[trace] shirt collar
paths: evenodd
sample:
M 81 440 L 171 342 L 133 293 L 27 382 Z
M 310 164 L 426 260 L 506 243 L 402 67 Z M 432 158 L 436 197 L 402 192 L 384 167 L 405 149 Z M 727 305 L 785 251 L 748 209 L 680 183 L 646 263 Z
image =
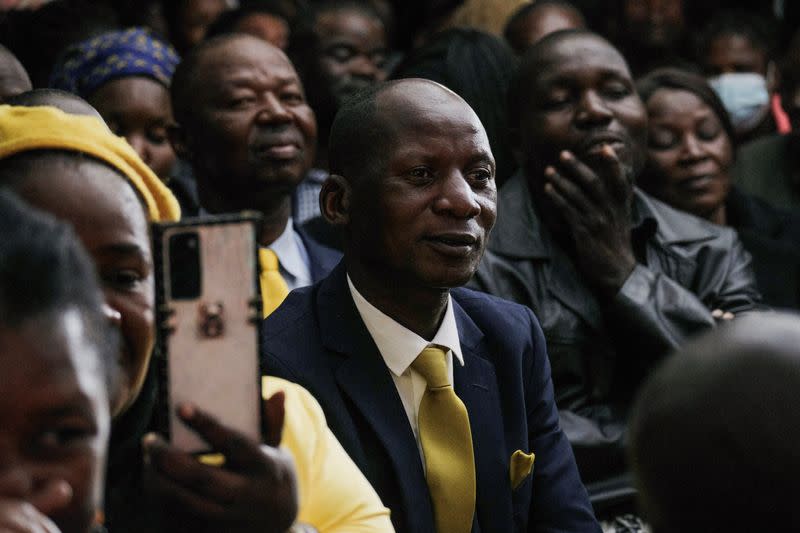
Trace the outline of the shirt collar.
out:
M 268 248 L 274 251 L 278 258 L 281 267 L 295 278 L 302 278 L 307 268 L 306 263 L 299 248 L 293 225 L 293 221 L 290 217 L 283 232 Z
M 358 311 L 368 330 L 391 372 L 397 376 L 402 375 L 409 367 L 424 348 L 434 344 L 448 349 L 454 354 L 454 358 L 463 366 L 464 364 L 451 297 L 448 295 L 447 306 L 444 317 L 438 331 L 430 342 L 400 324 L 382 312 L 363 297 L 355 287 L 348 274 L 347 280 L 350 291 Z

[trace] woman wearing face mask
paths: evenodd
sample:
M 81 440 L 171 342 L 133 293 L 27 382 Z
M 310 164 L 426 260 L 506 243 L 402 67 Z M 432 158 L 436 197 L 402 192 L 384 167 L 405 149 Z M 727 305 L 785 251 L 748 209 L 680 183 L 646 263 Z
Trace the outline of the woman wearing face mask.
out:
M 90 259 L 69 227 L 42 213 L 33 211 L 8 192 L 0 194 L 0 376 L 0 531 L 19 533 L 87 533 L 95 530 L 100 512 L 107 442 L 110 428 L 110 395 L 116 375 L 117 338 L 112 324 L 103 312 L 103 297 Z
M 659 69 L 638 80 L 637 89 L 648 111 L 648 153 L 646 170 L 640 175 L 638 185 L 645 191 L 670 205 L 716 224 L 727 225 L 737 230 L 743 243 L 753 257 L 753 266 L 765 303 L 777 307 L 799 308 L 800 295 L 800 217 L 791 213 L 778 211 L 759 199 L 746 195 L 731 185 L 730 171 L 735 157 L 734 131 L 723 104 L 703 77 L 676 69 Z
M 157 391 L 153 372 L 147 370 L 154 337 L 154 304 L 152 262 L 147 221 L 174 220 L 180 215 L 174 198 L 125 141 L 111 134 L 102 122 L 93 117 L 69 115 L 53 108 L 0 106 L 0 186 L 10 187 L 30 203 L 70 222 L 95 262 L 108 305 L 119 312 L 123 346 L 119 359 L 123 370 L 123 388 L 116 407 L 129 405 L 127 411 L 115 419 L 111 440 L 106 502 L 110 531 L 188 530 L 193 531 L 283 531 L 296 520 L 313 525 L 318 531 L 391 531 L 388 514 L 367 482 L 328 431 L 318 405 L 304 390 L 288 382 L 267 378 L 270 391 L 276 392 L 264 406 L 270 431 L 265 437 L 266 447 L 242 437 L 195 409 L 182 410 L 182 420 L 227 456 L 229 465 L 218 468 L 206 466 L 153 436 L 144 440 L 149 463 L 142 462 L 141 439 L 148 429 Z M 160 524 L 152 522 L 160 509 L 167 511 Z
M 734 127 L 737 143 L 742 144 L 757 138 L 777 133 L 787 133 L 791 129 L 788 119 L 781 106 L 780 97 L 777 93 L 777 72 L 773 55 L 775 47 L 772 27 L 762 16 L 742 10 L 728 10 L 717 13 L 709 23 L 700 39 L 700 54 L 699 59 L 711 85 L 722 101 Z

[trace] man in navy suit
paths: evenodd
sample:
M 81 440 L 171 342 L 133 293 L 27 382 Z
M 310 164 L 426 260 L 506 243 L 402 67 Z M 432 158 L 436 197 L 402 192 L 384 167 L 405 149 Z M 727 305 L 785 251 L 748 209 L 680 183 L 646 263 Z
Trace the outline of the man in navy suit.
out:
M 258 243 L 276 253 L 280 274 L 289 289 L 305 286 L 324 278 L 341 258 L 341 254 L 321 245 L 294 226 L 291 211 L 291 194 L 312 166 L 315 155 L 317 132 L 314 114 L 306 101 L 302 85 L 290 61 L 279 49 L 257 38 L 240 33 L 215 38 L 201 44 L 185 57 L 173 77 L 171 92 L 174 115 L 178 125 L 170 130 L 170 139 L 177 153 L 191 164 L 197 183 L 201 206 L 204 212 L 214 214 L 254 210 L 264 215 Z
M 424 80 L 401 80 L 367 89 L 343 105 L 333 125 L 330 148 L 331 175 L 320 192 L 323 215 L 345 232 L 345 260 L 321 283 L 293 292 L 264 325 L 264 362 L 269 373 L 295 381 L 309 389 L 322 406 L 332 430 L 390 509 L 396 530 L 403 532 L 437 532 L 457 533 L 441 526 L 447 512 L 440 494 L 463 482 L 465 488 L 449 501 L 472 503 L 463 531 L 599 532 L 568 443 L 559 426 L 543 333 L 531 311 L 522 306 L 462 288 L 475 272 L 496 217 L 495 165 L 483 127 L 474 112 L 460 97 L 438 84 Z M 468 412 L 467 441 L 458 440 L 446 416 L 433 424 L 422 416 L 434 388 L 416 362 L 430 347 L 440 351 L 449 389 Z M 432 437 L 451 438 L 452 465 L 470 449 L 467 477 L 459 467 L 441 472 L 442 450 L 429 447 Z M 432 482 L 432 472 L 445 483 Z

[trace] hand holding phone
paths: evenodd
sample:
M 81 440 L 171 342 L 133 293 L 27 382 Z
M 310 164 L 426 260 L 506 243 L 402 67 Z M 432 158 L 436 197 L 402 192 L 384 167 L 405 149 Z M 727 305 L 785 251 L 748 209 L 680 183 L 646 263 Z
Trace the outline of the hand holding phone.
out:
M 226 426 L 192 405 L 182 405 L 179 409 L 180 418 L 190 428 L 226 457 L 225 465 L 219 468 L 202 464 L 191 454 L 171 446 L 156 434 L 149 434 L 144 438 L 146 487 L 154 498 L 169 511 L 167 520 L 191 531 L 262 532 L 284 532 L 294 523 L 299 506 L 294 465 L 289 454 L 278 448 L 281 438 L 284 414 L 284 394 L 280 391 L 264 402 L 264 412 L 268 431 L 263 445 Z

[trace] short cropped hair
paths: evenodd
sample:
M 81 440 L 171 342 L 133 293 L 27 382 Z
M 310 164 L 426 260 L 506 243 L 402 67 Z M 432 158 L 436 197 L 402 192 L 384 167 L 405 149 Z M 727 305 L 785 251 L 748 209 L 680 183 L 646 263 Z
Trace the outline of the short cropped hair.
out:
M 351 181 L 369 175 L 375 175 L 382 170 L 378 155 L 384 153 L 388 143 L 385 128 L 381 128 L 381 120 L 378 116 L 377 97 L 397 82 L 382 82 L 366 87 L 345 101 L 336 114 L 331 128 L 329 144 L 329 167 L 331 174 L 341 175 Z
M 777 46 L 776 33 L 767 18 L 756 13 L 742 9 L 729 9 L 717 12 L 699 35 L 697 46 L 699 63 L 704 63 L 714 40 L 725 35 L 738 35 L 746 37 L 752 44 L 755 49 L 763 51 L 767 60 L 775 58 Z
M 193 106 L 193 93 L 197 84 L 202 82 L 197 75 L 197 70 L 206 54 L 211 51 L 230 42 L 240 39 L 258 39 L 255 37 L 239 33 L 226 33 L 203 41 L 190 50 L 182 59 L 176 68 L 172 78 L 170 89 L 171 102 L 174 118 L 181 126 L 187 126 L 192 123 L 192 117 L 197 116 L 200 111 Z

